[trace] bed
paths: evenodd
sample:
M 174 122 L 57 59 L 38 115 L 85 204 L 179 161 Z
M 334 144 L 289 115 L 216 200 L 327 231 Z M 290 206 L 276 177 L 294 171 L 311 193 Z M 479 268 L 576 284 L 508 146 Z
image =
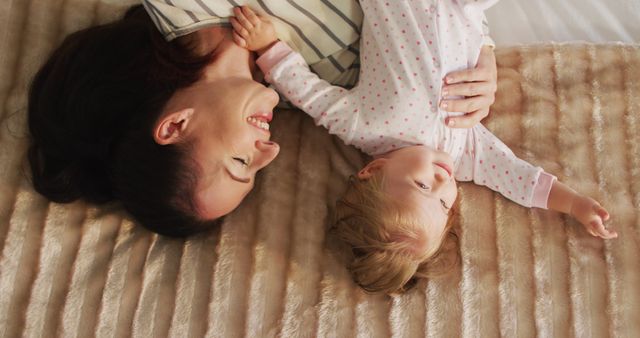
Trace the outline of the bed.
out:
M 23 1 L 11 0 L 0 3 L 0 266 L 0 337 L 389 337 L 532 337 L 634 337 L 640 332 L 640 133 L 640 50 L 639 1 L 545 1 L 504 0 L 487 13 L 497 47 L 499 82 L 496 102 L 484 123 L 520 156 L 543 167 L 582 192 L 597 196 L 610 211 L 619 239 L 607 242 L 590 237 L 575 221 L 552 212 L 524 209 L 485 189 L 465 183 L 460 187 L 461 217 L 455 224 L 460 234 L 461 265 L 445 277 L 421 282 L 406 294 L 395 296 L 369 295 L 354 285 L 344 267 L 343 257 L 326 231 L 335 201 L 344 188 L 348 176 L 365 161 L 363 155 L 330 135 L 297 110 L 278 111 L 273 124 L 273 138 L 282 145 L 281 155 L 263 171 L 256 188 L 220 228 L 197 238 L 182 240 L 161 237 L 144 230 L 116 205 L 97 207 L 81 202 L 65 205 L 50 203 L 33 191 L 26 175 L 25 153 L 27 142 L 25 123 L 26 88 L 37 67 L 64 35 L 86 26 L 113 20 L 131 3 L 111 0 Z

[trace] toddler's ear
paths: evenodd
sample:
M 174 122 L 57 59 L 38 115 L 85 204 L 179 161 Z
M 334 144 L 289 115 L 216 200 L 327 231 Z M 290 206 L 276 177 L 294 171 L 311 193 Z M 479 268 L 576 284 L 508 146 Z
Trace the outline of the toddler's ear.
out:
M 157 144 L 164 145 L 177 143 L 184 135 L 187 126 L 193 117 L 194 109 L 190 108 L 180 110 L 163 115 L 155 128 L 154 133 L 154 139 Z
M 379 158 L 370 162 L 357 173 L 357 177 L 362 180 L 365 180 L 370 178 L 383 168 L 387 161 L 387 159 L 385 158 Z

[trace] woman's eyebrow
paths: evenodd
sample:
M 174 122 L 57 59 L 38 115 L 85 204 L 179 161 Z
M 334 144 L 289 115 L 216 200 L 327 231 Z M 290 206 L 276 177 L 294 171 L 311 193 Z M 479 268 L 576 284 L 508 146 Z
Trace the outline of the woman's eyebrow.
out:
M 236 176 L 229 171 L 228 168 L 225 167 L 225 170 L 230 177 L 234 180 L 238 182 L 245 183 L 250 183 L 251 179 L 249 178 L 241 178 Z

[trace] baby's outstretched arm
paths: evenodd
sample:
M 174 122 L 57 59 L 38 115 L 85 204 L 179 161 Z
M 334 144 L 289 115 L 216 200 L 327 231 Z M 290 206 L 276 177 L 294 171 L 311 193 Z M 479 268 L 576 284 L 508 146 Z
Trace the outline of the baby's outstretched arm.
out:
M 240 46 L 256 52 L 261 55 L 278 41 L 273 24 L 268 16 L 254 12 L 250 7 L 246 6 L 233 8 L 235 17 L 230 17 L 230 22 L 233 27 L 233 37 L 235 42 Z
M 609 219 L 609 214 L 598 202 L 589 197 L 579 194 L 543 170 L 519 158 L 500 140 L 481 124 L 477 124 L 470 131 L 467 138 L 465 148 L 456 171 L 456 180 L 461 181 L 468 181 L 473 180 L 476 184 L 485 186 L 500 193 L 507 198 L 526 207 L 534 207 L 553 210 L 565 213 L 572 216 L 580 222 L 591 235 L 608 239 L 617 237 L 617 232 L 604 228 L 604 222 Z
M 591 198 L 578 193 L 559 181 L 554 181 L 549 195 L 548 204 L 548 208 L 554 210 L 568 214 L 577 219 L 591 235 L 605 239 L 612 239 L 618 236 L 616 232 L 605 228 L 604 222 L 609 219 L 609 214 L 598 202 Z

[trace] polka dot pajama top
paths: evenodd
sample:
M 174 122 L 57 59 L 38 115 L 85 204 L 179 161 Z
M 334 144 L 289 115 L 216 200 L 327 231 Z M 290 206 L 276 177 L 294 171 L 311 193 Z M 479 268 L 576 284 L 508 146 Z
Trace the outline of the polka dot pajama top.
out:
M 445 112 L 438 107 L 443 77 L 450 72 L 475 67 L 483 42 L 482 12 L 498 0 L 360 0 L 364 15 L 360 47 L 361 65 L 359 82 L 353 89 L 349 90 L 329 84 L 310 71 L 303 58 L 284 43 L 278 42 L 257 60 L 268 82 L 290 101 L 314 118 L 315 122 L 350 144 L 371 155 L 383 154 L 406 146 L 425 145 L 448 152 L 455 161 L 455 180 L 473 182 L 487 187 L 524 206 L 546 208 L 548 196 L 555 177 L 515 156 L 509 148 L 480 123 L 469 129 L 453 129 L 445 125 L 446 117 L 462 114 Z

